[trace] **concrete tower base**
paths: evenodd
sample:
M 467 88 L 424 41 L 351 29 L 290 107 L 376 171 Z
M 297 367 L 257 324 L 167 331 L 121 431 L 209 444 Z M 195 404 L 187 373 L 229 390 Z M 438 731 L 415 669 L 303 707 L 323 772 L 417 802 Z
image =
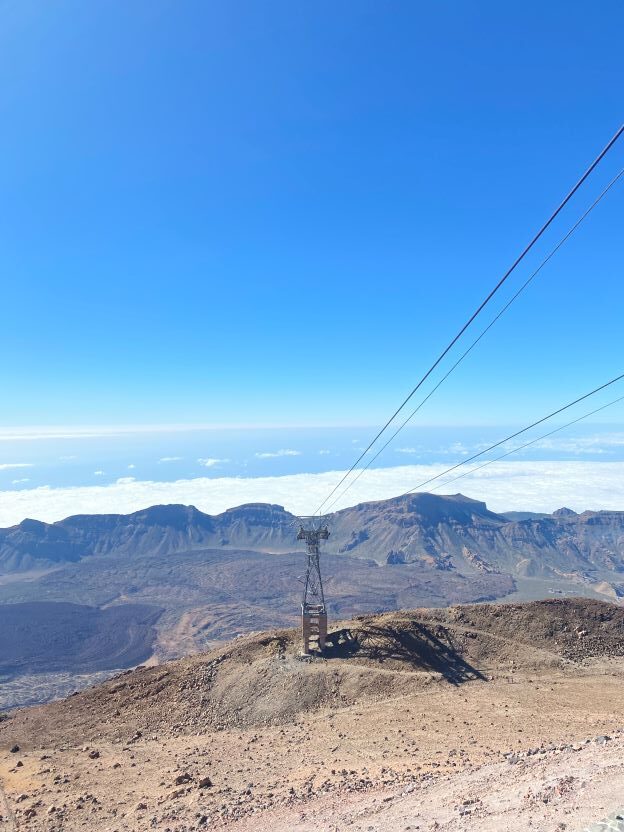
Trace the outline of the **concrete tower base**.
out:
M 324 649 L 327 636 L 327 613 L 322 609 L 309 607 L 302 612 L 302 630 L 304 653 L 309 654 L 313 652 L 321 653 Z

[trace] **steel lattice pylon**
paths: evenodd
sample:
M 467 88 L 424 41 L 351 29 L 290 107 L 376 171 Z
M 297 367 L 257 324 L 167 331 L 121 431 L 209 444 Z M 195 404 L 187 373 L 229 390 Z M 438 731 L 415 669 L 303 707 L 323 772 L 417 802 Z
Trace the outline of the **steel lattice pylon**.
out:
M 307 567 L 305 576 L 302 603 L 302 622 L 303 650 L 306 655 L 312 652 L 322 652 L 327 634 L 327 617 L 319 559 L 320 551 L 320 541 L 329 539 L 329 532 L 326 525 L 320 525 L 316 527 L 311 522 L 307 524 L 302 524 L 297 535 L 297 540 L 305 540 L 307 547 Z

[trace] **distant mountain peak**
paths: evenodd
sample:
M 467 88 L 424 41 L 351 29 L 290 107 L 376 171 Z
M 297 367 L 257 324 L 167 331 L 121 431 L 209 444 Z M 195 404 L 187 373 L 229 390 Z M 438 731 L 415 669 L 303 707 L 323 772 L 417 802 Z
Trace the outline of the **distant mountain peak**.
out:
M 31 532 L 40 533 L 45 529 L 47 524 L 41 521 L 34 519 L 29 518 L 25 518 L 22 522 L 18 524 L 17 528 L 23 531 L 27 532 Z
M 563 507 L 553 512 L 553 516 L 555 517 L 578 516 L 577 512 L 567 507 Z
M 255 502 L 253 503 L 246 503 L 239 506 L 227 509 L 223 514 L 242 513 L 246 512 L 261 511 L 269 513 L 281 513 L 290 514 L 282 505 L 259 502 Z

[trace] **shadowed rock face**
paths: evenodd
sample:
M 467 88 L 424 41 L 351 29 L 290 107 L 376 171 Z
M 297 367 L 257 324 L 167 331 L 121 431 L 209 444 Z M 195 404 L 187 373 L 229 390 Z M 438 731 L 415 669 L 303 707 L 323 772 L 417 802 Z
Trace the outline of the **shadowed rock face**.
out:
M 517 512 L 508 516 L 491 513 L 485 504 L 461 495 L 441 496 L 424 493 L 362 504 L 328 515 L 331 536 L 325 551 L 392 564 L 417 562 L 435 569 L 459 569 L 469 572 L 505 571 L 518 576 L 585 575 L 595 571 L 624 572 L 624 512 L 586 512 L 579 514 L 565 508 L 548 515 Z M 296 518 L 279 505 L 247 504 L 211 517 L 191 506 L 156 506 L 128 515 L 78 515 L 50 525 L 29 519 L 12 528 L 0 530 L 0 574 L 77 561 L 95 554 L 164 555 L 203 548 L 241 549 L 280 553 L 296 550 Z

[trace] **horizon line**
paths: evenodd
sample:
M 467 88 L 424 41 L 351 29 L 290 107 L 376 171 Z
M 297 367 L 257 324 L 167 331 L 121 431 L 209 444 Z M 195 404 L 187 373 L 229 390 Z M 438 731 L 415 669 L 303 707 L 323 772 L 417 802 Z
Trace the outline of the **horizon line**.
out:
M 367 429 L 376 430 L 381 423 L 335 422 L 328 423 L 312 422 L 278 423 L 196 423 L 134 424 L 104 425 L 99 424 L 57 425 L 0 426 L 0 441 L 62 439 L 88 439 L 137 434 L 182 433 L 218 431 L 273 430 L 351 429 L 358 430 Z M 509 426 L 516 423 L 503 421 L 491 422 L 455 422 L 429 422 L 411 426 L 412 429 L 451 428 L 477 428 Z M 606 422 L 586 422 L 587 425 L 623 425 L 620 421 Z

